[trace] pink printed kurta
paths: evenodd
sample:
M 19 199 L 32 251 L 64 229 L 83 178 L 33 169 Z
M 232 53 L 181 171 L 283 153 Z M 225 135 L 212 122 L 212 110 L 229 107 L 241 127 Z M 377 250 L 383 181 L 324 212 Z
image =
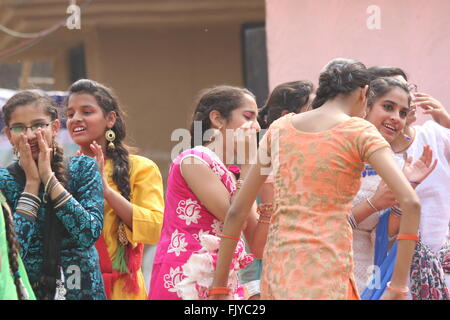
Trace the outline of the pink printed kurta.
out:
M 176 286 L 184 278 L 183 267 L 193 253 L 199 251 L 202 247 L 200 243 L 200 236 L 207 234 L 218 236 L 222 233 L 223 223 L 219 220 L 204 207 L 188 186 L 181 173 L 181 163 L 184 158 L 193 156 L 207 164 L 220 179 L 231 195 L 237 189 L 231 174 L 213 151 L 203 146 L 199 146 L 181 153 L 173 162 L 169 173 L 163 225 L 160 242 L 158 246 L 153 265 L 149 296 L 150 300 L 174 300 L 181 299 L 180 293 Z

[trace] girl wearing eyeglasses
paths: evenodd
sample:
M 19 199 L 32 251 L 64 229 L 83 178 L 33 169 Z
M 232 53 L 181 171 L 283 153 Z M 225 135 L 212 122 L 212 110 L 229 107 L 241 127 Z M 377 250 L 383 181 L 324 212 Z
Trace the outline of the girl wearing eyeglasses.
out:
M 100 263 L 108 299 L 119 300 L 147 299 L 147 295 L 141 267 L 142 263 L 144 244 L 154 245 L 158 243 L 163 221 L 164 204 L 162 179 L 158 166 L 150 159 L 130 153 L 124 142 L 126 132 L 123 112 L 119 103 L 112 90 L 97 82 L 83 78 L 70 85 L 67 101 L 67 127 L 72 140 L 80 146 L 80 153 L 93 157 L 97 160 L 101 171 L 104 189 L 104 229 L 96 245 L 100 258 Z
M 96 162 L 87 156 L 71 157 L 66 168 L 63 161 L 63 152 L 55 140 L 60 127 L 56 104 L 50 97 L 35 91 L 21 91 L 9 99 L 3 107 L 3 116 L 6 126 L 5 132 L 18 159 L 6 169 L 0 169 L 1 190 L 13 212 L 15 228 L 21 248 L 20 252 L 32 286 L 38 299 L 53 300 L 105 299 L 97 252 L 94 245 L 101 232 L 103 223 L 103 193 L 100 174 Z

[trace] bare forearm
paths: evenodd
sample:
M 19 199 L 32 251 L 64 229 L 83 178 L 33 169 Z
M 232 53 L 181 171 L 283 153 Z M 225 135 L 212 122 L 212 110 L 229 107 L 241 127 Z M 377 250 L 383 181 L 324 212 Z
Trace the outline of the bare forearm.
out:
M 352 213 L 357 223 L 361 223 L 363 221 L 372 214 L 376 212 L 369 204 L 366 199 L 360 203 L 352 208 Z
M 391 283 L 396 287 L 404 287 L 406 286 L 413 254 L 416 246 L 416 241 L 412 240 L 398 240 L 398 250 Z M 420 214 L 420 205 L 417 203 L 405 204 L 401 205 L 403 213 L 400 225 L 399 234 L 417 235 L 419 226 Z
M 236 238 L 240 237 L 242 228 L 245 220 L 241 218 L 244 215 L 237 215 L 229 213 L 225 221 L 223 232 L 227 237 L 222 237 L 220 245 L 217 263 L 216 270 L 213 282 L 213 287 L 226 287 L 227 285 L 230 266 L 237 244 L 237 240 L 229 238 L 228 237 Z
M 391 211 L 389 218 L 388 227 L 388 233 L 389 237 L 392 237 L 398 234 L 400 225 L 400 221 L 401 221 L 400 217 L 395 216 Z
M 448 129 L 450 129 L 450 115 L 447 113 L 445 117 L 438 123 Z
M 258 223 L 253 233 L 252 240 L 247 242 L 251 251 L 255 256 L 256 258 L 261 259 L 262 259 L 263 254 L 266 242 L 267 242 L 267 238 L 270 224 L 266 223 Z
M 34 195 L 38 196 L 39 192 L 39 188 L 41 183 L 40 181 L 29 181 L 27 180 L 24 190 L 24 192 L 30 193 Z

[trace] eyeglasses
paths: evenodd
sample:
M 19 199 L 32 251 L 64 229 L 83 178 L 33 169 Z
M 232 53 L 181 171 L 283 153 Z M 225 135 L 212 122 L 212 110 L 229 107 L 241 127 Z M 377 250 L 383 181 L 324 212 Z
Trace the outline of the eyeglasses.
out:
M 32 132 L 36 132 L 39 128 L 43 129 L 49 126 L 52 122 L 48 123 L 38 123 L 34 124 L 31 126 L 14 126 L 9 128 L 10 131 L 14 134 L 18 134 L 25 133 L 28 128 L 30 128 Z

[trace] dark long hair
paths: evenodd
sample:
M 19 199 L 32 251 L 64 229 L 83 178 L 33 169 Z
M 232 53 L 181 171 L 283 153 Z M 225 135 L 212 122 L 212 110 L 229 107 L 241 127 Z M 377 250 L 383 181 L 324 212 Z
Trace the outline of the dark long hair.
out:
M 371 79 L 370 74 L 366 68 L 365 65 L 358 61 L 347 59 L 336 59 L 335 61 L 331 61 L 320 74 L 319 81 L 319 86 L 316 92 L 316 97 L 312 103 L 313 109 L 319 108 L 321 106 L 327 101 L 332 99 L 341 94 L 348 95 L 358 88 L 362 88 L 369 84 Z
M 248 95 L 254 98 L 254 95 L 249 90 L 233 86 L 221 85 L 206 89 L 201 92 L 192 117 L 192 122 L 190 130 L 191 138 L 191 146 L 194 147 L 199 144 L 200 140 L 196 142 L 194 128 L 195 130 L 194 121 L 200 121 L 202 130 L 201 135 L 202 139 L 205 132 L 209 129 L 211 129 L 211 122 L 209 118 L 211 111 L 216 110 L 220 113 L 222 117 L 229 121 L 232 111 L 238 108 L 242 105 L 245 95 Z
M 12 214 L 9 210 L 6 204 L 2 204 L 4 218 L 5 224 L 5 228 L 8 250 L 8 257 L 11 273 L 13 274 L 17 295 L 19 300 L 25 300 L 22 290 L 20 288 L 21 286 L 19 272 L 19 252 L 20 246 L 16 238 L 16 234 L 14 228 L 14 224 Z
M 304 106 L 308 104 L 310 95 L 314 90 L 314 85 L 309 80 L 304 80 L 300 81 L 294 81 L 281 84 L 274 88 L 267 101 L 264 107 L 261 108 L 258 115 L 258 121 L 262 129 L 268 128 L 272 122 L 279 118 L 284 110 L 288 110 L 288 112 L 299 112 Z
M 406 74 L 402 69 L 397 67 L 383 66 L 373 66 L 368 69 L 371 75 L 372 79 L 373 80 L 377 78 L 384 77 L 390 77 L 399 76 L 403 77 L 408 82 L 408 78 Z
M 125 115 L 114 92 L 109 88 L 95 81 L 87 79 L 82 79 L 73 83 L 69 89 L 69 94 L 66 100 L 66 106 L 68 100 L 72 94 L 89 94 L 96 98 L 97 103 L 102 110 L 105 117 L 111 112 L 116 112 L 116 121 L 113 127 L 110 129 L 114 131 L 116 137 L 114 141 L 115 148 L 113 151 L 106 147 L 106 155 L 112 159 L 113 163 L 113 172 L 112 177 L 120 192 L 125 199 L 130 200 L 131 189 L 129 178 L 130 167 L 129 152 L 129 148 L 124 142 L 126 135 L 126 128 L 124 120 Z
M 370 109 L 377 100 L 381 97 L 385 95 L 396 87 L 402 89 L 407 94 L 408 98 L 408 107 L 411 102 L 411 97 L 410 92 L 407 85 L 398 80 L 394 78 L 386 77 L 381 77 L 371 81 L 368 96 L 367 105 Z

